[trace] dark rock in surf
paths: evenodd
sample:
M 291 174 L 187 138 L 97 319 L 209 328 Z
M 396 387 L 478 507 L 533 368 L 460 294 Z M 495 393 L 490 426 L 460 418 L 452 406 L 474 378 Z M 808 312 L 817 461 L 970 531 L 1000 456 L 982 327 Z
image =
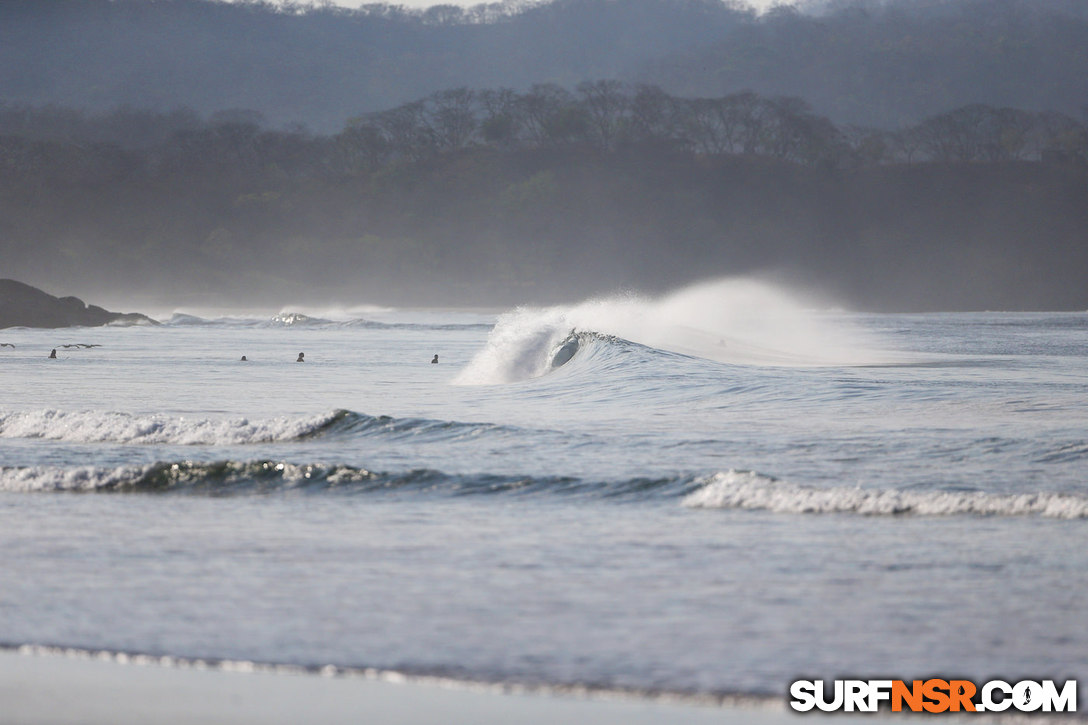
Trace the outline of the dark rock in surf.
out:
M 160 324 L 143 314 L 110 312 L 100 307 L 86 304 L 74 296 L 59 298 L 24 283 L 8 279 L 0 279 L 0 329 L 11 327 L 56 328 L 82 326 L 101 326 L 111 324 L 148 324 L 155 325 Z

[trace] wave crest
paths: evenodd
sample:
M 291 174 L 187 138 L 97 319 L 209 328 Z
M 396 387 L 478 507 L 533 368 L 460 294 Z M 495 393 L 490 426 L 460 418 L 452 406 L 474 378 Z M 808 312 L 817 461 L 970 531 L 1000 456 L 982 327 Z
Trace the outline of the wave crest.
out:
M 271 461 L 244 462 L 226 461 L 207 463 L 186 461 L 139 466 L 58 468 L 43 466 L 21 467 L 0 467 L 0 490 L 16 492 L 130 492 L 157 493 L 174 491 L 197 494 L 220 495 L 281 491 L 316 485 L 325 488 L 374 480 L 376 476 L 365 469 L 340 465 L 303 465 Z
M 0 466 L 0 491 L 24 493 L 41 492 L 81 492 L 159 494 L 168 493 L 210 496 L 240 496 L 300 492 L 323 493 L 419 495 L 445 497 L 508 495 L 523 497 L 560 497 L 601 501 L 679 501 L 686 508 L 766 511 L 782 514 L 849 514 L 869 516 L 1035 516 L 1064 519 L 1088 519 L 1088 497 L 1065 493 L 999 494 L 974 491 L 869 490 L 849 487 L 822 488 L 794 485 L 751 471 L 726 471 L 707 476 L 684 475 L 604 481 L 565 476 L 523 476 L 508 474 L 455 474 L 426 468 L 380 473 L 348 464 L 300 463 L 268 460 L 226 461 L 206 462 L 182 461 L 112 467 L 10 467 Z
M 246 418 L 212 419 L 195 419 L 154 415 L 147 416 L 116 412 L 39 410 L 22 412 L 0 413 L 0 438 L 36 438 L 83 443 L 113 442 L 121 443 L 196 445 L 232 445 L 292 441 L 317 435 L 357 415 L 343 410 L 317 415 L 297 417 L 279 417 L 252 421 Z
M 171 327 L 249 328 L 254 329 L 277 328 L 326 329 L 362 329 L 444 331 L 491 330 L 492 323 L 482 321 L 482 315 L 475 315 L 469 319 L 451 319 L 447 316 L 437 315 L 421 316 L 419 320 L 385 321 L 353 315 L 353 310 L 343 311 L 331 310 L 328 317 L 313 315 L 295 311 L 285 310 L 270 317 L 243 313 L 239 316 L 219 316 L 207 318 L 183 312 L 173 312 L 164 324 Z M 387 309 L 374 309 L 378 313 L 390 311 Z
M 873 516 L 906 515 L 940 516 L 959 515 L 1014 516 L 1031 515 L 1068 519 L 1088 518 L 1088 499 L 1077 495 L 1051 492 L 1016 494 L 999 494 L 975 491 L 872 490 L 848 487 L 819 488 L 789 484 L 754 472 L 733 470 L 715 474 L 703 480 L 698 488 L 683 498 L 683 505 L 692 508 L 763 510 L 779 513 L 847 513 Z
M 336 489 L 354 493 L 373 493 L 407 491 L 444 496 L 487 495 L 501 494 L 586 496 L 594 498 L 669 496 L 690 479 L 675 478 L 649 479 L 642 478 L 612 482 L 598 482 L 563 476 L 544 477 L 486 474 L 460 475 L 429 469 L 417 469 L 400 472 L 373 472 L 361 467 L 341 464 L 303 464 L 264 460 L 260 461 L 164 462 L 141 466 L 56 468 L 45 466 L 19 467 L 0 467 L 0 491 L 21 492 L 181 493 L 217 496 L 266 494 L 299 490 L 324 491 Z
M 0 438 L 34 438 L 81 443 L 157 444 L 182 445 L 243 445 L 300 441 L 331 435 L 377 436 L 396 440 L 407 439 L 449 440 L 461 437 L 473 437 L 492 432 L 502 433 L 513 429 L 490 423 L 475 423 L 417 418 L 396 418 L 388 416 L 373 416 L 340 409 L 322 414 L 252 420 L 245 418 L 194 418 L 93 411 L 72 412 L 48 410 L 0 413 Z

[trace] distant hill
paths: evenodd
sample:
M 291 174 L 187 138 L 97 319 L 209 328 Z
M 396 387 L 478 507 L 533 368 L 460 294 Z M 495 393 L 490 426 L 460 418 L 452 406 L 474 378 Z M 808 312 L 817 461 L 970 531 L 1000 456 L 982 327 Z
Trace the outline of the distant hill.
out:
M 869 310 L 1088 309 L 1088 164 L 1079 156 L 1034 160 L 944 160 L 856 165 L 848 153 L 845 165 L 741 153 L 708 154 L 651 143 L 625 145 L 611 152 L 577 140 L 507 149 L 482 145 L 426 153 L 408 145 L 400 155 L 368 158 L 367 133 L 310 138 L 238 125 L 217 125 L 177 135 L 164 145 L 136 152 L 111 145 L 0 139 L 0 256 L 6 273 L 116 300 L 134 294 L 165 303 L 182 299 L 223 306 L 341 301 L 405 305 L 501 305 L 557 302 L 625 289 L 661 291 L 709 276 L 771 275 L 828 292 L 843 303 Z
M 801 96 L 834 122 L 895 127 L 961 104 L 978 103 L 1080 115 L 1088 100 L 1088 4 L 1074 0 L 898 0 L 805 12 L 783 9 L 761 16 L 741 5 L 711 0 L 556 0 L 552 2 L 490 4 L 467 10 L 445 5 L 421 13 L 381 4 L 359 11 L 294 5 L 291 11 L 273 3 L 206 0 L 4 0 L 0 5 L 0 99 L 10 104 L 50 104 L 101 111 L 121 105 L 162 110 L 186 106 L 204 115 L 224 109 L 252 109 L 276 126 L 299 121 L 322 133 L 341 129 L 349 117 L 388 108 L 448 87 L 523 89 L 540 81 L 572 86 L 581 81 L 604 78 L 657 83 L 670 94 L 717 97 L 742 90 Z
M 83 326 L 91 327 L 117 323 L 140 324 L 158 324 L 146 316 L 134 313 L 115 313 L 93 305 L 87 305 L 81 300 L 75 297 L 58 298 L 30 285 L 10 279 L 0 279 L 0 329 L 12 327 L 55 328 Z

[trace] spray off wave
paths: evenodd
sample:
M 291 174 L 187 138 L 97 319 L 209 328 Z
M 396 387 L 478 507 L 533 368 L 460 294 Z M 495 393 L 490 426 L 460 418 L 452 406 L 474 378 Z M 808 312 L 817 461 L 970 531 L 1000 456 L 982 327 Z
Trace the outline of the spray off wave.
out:
M 472 385 L 510 383 L 539 377 L 576 357 L 586 341 L 586 335 L 618 338 L 651 348 L 731 364 L 789 366 L 845 365 L 875 362 L 878 356 L 868 349 L 860 332 L 815 310 L 792 295 L 764 282 L 732 278 L 695 285 L 659 298 L 624 295 L 591 300 L 574 305 L 543 308 L 518 308 L 499 317 L 484 347 L 455 379 L 455 383 Z

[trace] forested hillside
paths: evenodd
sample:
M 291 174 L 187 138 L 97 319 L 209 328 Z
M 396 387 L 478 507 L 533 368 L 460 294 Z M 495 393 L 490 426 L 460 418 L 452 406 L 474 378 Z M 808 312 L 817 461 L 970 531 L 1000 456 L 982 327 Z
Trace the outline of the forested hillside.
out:
M 681 99 L 654 88 L 601 80 L 567 88 L 541 84 L 525 92 L 455 89 L 355 119 L 340 133 L 323 135 L 267 128 L 255 113 L 157 113 L 124 109 L 98 115 L 56 108 L 8 106 L 0 115 L 0 252 L 5 276 L 52 284 L 88 296 L 106 291 L 209 304 L 281 304 L 285 299 L 469 305 L 544 302 L 620 289 L 661 290 L 712 275 L 764 274 L 827 291 L 846 303 L 869 309 L 1088 309 L 1088 126 L 1066 115 L 975 105 L 954 109 L 891 133 L 839 127 L 795 98 L 768 98 L 750 93 L 702 99 Z
M 797 95 L 836 123 L 894 128 L 969 103 L 1080 115 L 1088 100 L 1088 5 L 1078 0 L 896 0 L 782 9 L 760 16 L 740 4 L 715 0 L 557 0 L 539 3 L 509 1 L 467 9 L 444 5 L 418 12 L 380 3 L 355 11 L 328 6 L 199 0 L 6 0 L 0 4 L 0 98 L 12 103 L 106 110 L 121 104 L 163 111 L 183 107 L 205 114 L 234 107 L 259 111 L 275 126 L 301 122 L 320 132 L 335 132 L 352 116 L 387 109 L 450 87 L 527 89 L 536 82 L 572 86 L 589 79 L 607 78 L 656 84 L 671 95 L 717 97 L 748 90 L 767 95 Z

